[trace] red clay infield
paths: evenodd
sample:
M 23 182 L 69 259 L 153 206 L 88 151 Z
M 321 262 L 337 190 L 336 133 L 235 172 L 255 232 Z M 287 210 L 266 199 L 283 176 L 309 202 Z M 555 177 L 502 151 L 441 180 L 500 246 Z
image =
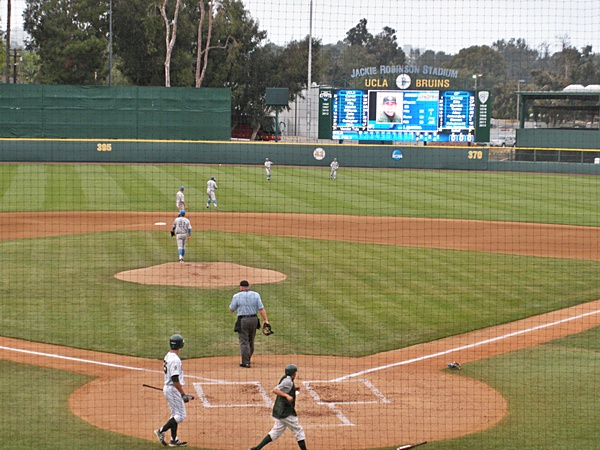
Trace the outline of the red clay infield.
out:
M 301 387 L 297 408 L 300 420 L 306 430 L 308 447 L 314 450 L 343 450 L 395 446 L 415 441 L 448 439 L 485 429 L 499 423 L 507 414 L 507 402 L 489 386 L 445 369 L 448 361 L 469 362 L 536 345 L 600 325 L 600 300 L 590 303 L 483 330 L 411 347 L 361 358 L 350 358 L 292 355 L 278 356 L 254 355 L 252 369 L 239 369 L 237 356 L 184 360 L 188 390 L 199 397 L 188 406 L 188 418 L 180 427 L 180 436 L 194 446 L 215 449 L 245 449 L 259 442 L 271 426 L 270 413 L 271 391 L 286 364 L 293 361 L 301 368 L 297 382 Z M 600 260 L 600 228 L 474 221 L 433 220 L 389 217 L 360 217 L 293 214 L 240 214 L 220 213 L 189 213 L 195 228 L 235 232 L 437 248 L 590 260 Z M 155 440 L 152 430 L 169 418 L 166 403 L 160 392 L 146 388 L 142 384 L 162 387 L 162 365 L 160 361 L 91 352 L 0 337 L 0 359 L 88 374 L 99 378 L 77 390 L 70 398 L 72 412 L 95 426 L 144 439 Z M 53 235 L 121 230 L 167 230 L 154 224 L 158 222 L 172 223 L 173 215 L 168 213 L 60 212 L 56 213 L 0 213 L 0 239 L 20 239 Z M 262 282 L 279 281 L 287 274 L 266 273 L 242 266 L 233 267 L 231 280 L 211 275 L 213 267 L 207 263 L 185 263 L 188 279 L 195 279 L 199 288 L 215 285 L 236 285 L 243 273 Z M 143 274 L 114 274 L 123 279 L 132 275 L 136 282 L 152 282 L 173 264 L 143 269 Z M 297 448 L 290 433 L 286 432 L 279 440 L 269 445 L 270 450 Z M 236 345 L 236 337 L 231 333 L 232 345 Z

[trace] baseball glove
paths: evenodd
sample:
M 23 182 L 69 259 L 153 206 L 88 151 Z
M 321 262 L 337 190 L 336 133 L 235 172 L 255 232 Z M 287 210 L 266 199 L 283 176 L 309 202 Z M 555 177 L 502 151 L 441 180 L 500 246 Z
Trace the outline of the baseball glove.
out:
M 175 232 L 173 231 L 170 232 L 172 238 L 173 237 L 175 236 Z
M 273 334 L 272 328 L 270 324 L 265 322 L 262 327 L 262 333 L 267 336 Z

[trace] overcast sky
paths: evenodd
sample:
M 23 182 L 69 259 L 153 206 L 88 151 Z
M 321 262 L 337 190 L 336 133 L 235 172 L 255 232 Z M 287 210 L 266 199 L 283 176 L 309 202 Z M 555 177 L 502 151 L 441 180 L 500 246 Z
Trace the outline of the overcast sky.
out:
M 313 10 L 312 35 L 326 43 L 334 43 L 344 38 L 348 30 L 356 25 L 361 18 L 366 18 L 368 30 L 373 34 L 378 34 L 385 25 L 395 29 L 400 47 L 408 45 L 417 48 L 456 53 L 461 49 L 474 45 L 490 45 L 499 39 L 524 38 L 530 47 L 537 48 L 542 44 L 548 44 L 552 52 L 559 51 L 564 37 L 568 37 L 568 42 L 579 49 L 585 45 L 592 45 L 595 53 L 600 52 L 600 0 L 439 0 L 312 0 Z M 269 40 L 277 44 L 285 44 L 293 40 L 301 40 L 309 34 L 309 12 L 311 0 L 242 0 L 254 19 L 258 20 L 261 28 L 267 31 Z M 13 39 L 23 40 L 22 23 L 22 12 L 25 0 L 13 0 Z M 7 0 L 0 0 L 0 28 L 5 31 Z
M 524 38 L 530 46 L 535 48 L 544 43 L 549 44 L 552 52 L 560 50 L 563 36 L 568 36 L 571 44 L 578 48 L 591 44 L 596 53 L 600 52 L 600 0 L 580 0 L 576 1 L 560 0 L 409 0 L 313 0 L 313 20 L 312 35 L 326 43 L 334 43 L 344 38 L 348 30 L 356 25 L 361 18 L 366 18 L 369 32 L 377 35 L 385 25 L 395 29 L 400 46 L 410 45 L 417 48 L 456 53 L 461 49 L 474 45 L 490 45 L 499 39 Z M 272 42 L 279 44 L 302 39 L 309 34 L 309 18 L 310 0 L 243 0 L 246 7 L 259 22 L 262 29 L 266 29 Z

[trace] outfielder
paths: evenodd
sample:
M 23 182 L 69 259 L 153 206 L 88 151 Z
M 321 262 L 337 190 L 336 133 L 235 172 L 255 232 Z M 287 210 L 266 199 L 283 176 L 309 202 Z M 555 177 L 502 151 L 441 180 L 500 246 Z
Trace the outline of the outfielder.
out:
M 339 167 L 339 163 L 337 162 L 337 158 L 334 158 L 331 164 L 330 163 L 331 170 L 330 175 L 330 179 L 335 180 L 336 180 L 337 175 L 337 171 Z
M 295 409 L 296 392 L 300 390 L 294 383 L 298 370 L 296 365 L 290 364 L 285 367 L 285 374 L 280 380 L 278 385 L 273 389 L 273 393 L 277 395 L 274 405 L 272 415 L 275 421 L 273 428 L 271 430 L 256 447 L 252 447 L 248 450 L 260 450 L 269 443 L 280 437 L 287 427 L 293 432 L 300 449 L 306 450 L 305 435 L 304 431 L 298 420 Z
M 270 181 L 271 170 L 271 166 L 273 163 L 268 159 L 270 158 L 266 158 L 264 165 L 266 170 L 266 180 L 269 181 Z
M 185 210 L 181 210 L 179 216 L 174 220 L 171 232 L 171 236 L 176 236 L 178 249 L 179 258 L 179 262 L 183 263 L 184 259 L 186 243 L 188 239 L 191 239 L 192 227 L 191 223 L 185 216 L 186 213 Z
M 187 207 L 184 200 L 184 186 L 181 186 L 179 190 L 176 195 L 176 202 L 177 210 L 179 211 L 188 209 L 187 208 Z
M 211 201 L 213 202 L 215 210 L 216 209 L 218 209 L 215 192 L 214 191 L 218 188 L 214 177 L 213 175 L 207 183 L 207 194 L 208 198 L 206 208 L 209 209 Z
M 154 432 L 158 440 L 163 446 L 180 447 L 186 446 L 187 442 L 181 441 L 177 436 L 178 426 L 186 417 L 186 412 L 185 403 L 194 399 L 194 395 L 187 395 L 182 387 L 185 385 L 181 359 L 178 352 L 184 347 L 184 340 L 182 336 L 178 334 L 171 335 L 169 342 L 171 350 L 166 354 L 163 361 L 164 381 L 163 393 L 169 405 L 171 417 L 165 424 Z M 168 445 L 166 442 L 165 435 L 167 430 L 171 430 L 171 439 Z

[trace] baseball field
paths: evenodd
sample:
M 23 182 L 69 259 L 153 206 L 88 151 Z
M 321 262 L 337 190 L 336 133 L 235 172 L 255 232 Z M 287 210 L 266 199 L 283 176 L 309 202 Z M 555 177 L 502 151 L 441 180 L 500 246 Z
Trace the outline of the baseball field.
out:
M 0 416 L 9 427 L 2 448 L 69 448 L 136 449 L 161 448 L 152 431 L 168 419 L 168 407 L 161 393 L 142 385 L 163 386 L 162 361 L 171 334 L 182 333 L 186 342 L 182 355 L 188 390 L 196 396 L 178 434 L 196 449 L 245 449 L 258 443 L 271 427 L 272 390 L 289 362 L 299 365 L 297 410 L 311 450 L 394 449 L 405 444 L 428 441 L 424 449 L 595 449 L 600 432 L 598 383 L 600 340 L 600 214 L 598 177 L 548 174 L 411 170 L 344 169 L 343 160 L 335 182 L 325 168 L 274 166 L 271 181 L 266 182 L 262 166 L 228 166 L 124 164 L 0 164 L 0 379 L 4 396 Z M 228 303 L 244 277 L 261 295 L 275 333 L 259 337 L 251 370 L 240 369 L 238 344 Z M 169 232 L 176 213 L 175 194 L 182 184 L 193 230 L 183 265 L 177 262 L 177 245 Z M 206 180 L 216 177 L 219 211 L 206 210 Z M 297 448 L 289 431 L 266 448 L 280 450 Z M 461 362 L 461 370 L 448 369 L 447 362 Z

